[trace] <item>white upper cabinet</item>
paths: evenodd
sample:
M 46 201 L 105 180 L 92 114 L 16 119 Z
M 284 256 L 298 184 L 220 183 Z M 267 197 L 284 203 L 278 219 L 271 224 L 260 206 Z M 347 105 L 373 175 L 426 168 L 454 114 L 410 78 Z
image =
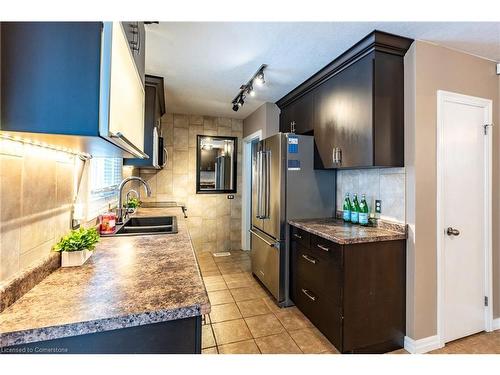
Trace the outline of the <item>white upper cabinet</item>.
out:
M 111 62 L 110 87 L 109 116 L 109 130 L 110 134 L 116 135 L 120 134 L 134 145 L 139 151 L 144 151 L 144 110 L 145 96 L 144 87 L 138 72 L 121 23 L 119 22 L 113 22 L 112 29 Z

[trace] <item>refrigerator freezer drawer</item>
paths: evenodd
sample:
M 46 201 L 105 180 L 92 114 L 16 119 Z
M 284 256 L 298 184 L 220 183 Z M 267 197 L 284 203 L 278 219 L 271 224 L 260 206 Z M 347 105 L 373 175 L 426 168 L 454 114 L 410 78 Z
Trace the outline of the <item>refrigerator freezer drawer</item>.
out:
M 277 300 L 279 300 L 280 260 L 280 253 L 279 244 L 264 234 L 252 229 L 251 233 L 252 249 L 251 253 L 252 263 L 252 272 L 266 287 Z

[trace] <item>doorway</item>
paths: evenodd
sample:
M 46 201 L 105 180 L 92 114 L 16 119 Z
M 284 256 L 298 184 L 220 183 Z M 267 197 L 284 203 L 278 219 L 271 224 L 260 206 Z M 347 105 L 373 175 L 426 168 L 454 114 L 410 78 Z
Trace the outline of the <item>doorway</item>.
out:
M 479 98 L 439 90 L 437 94 L 437 225 L 438 323 L 438 335 L 441 346 L 450 341 L 482 331 L 492 331 L 492 273 L 491 226 L 492 120 L 492 100 Z
M 251 203 L 252 191 L 252 143 L 259 142 L 262 138 L 262 130 L 259 130 L 243 138 L 242 159 L 242 205 L 241 246 L 242 250 L 251 250 L 251 239 L 250 237 L 251 221 L 252 201 Z

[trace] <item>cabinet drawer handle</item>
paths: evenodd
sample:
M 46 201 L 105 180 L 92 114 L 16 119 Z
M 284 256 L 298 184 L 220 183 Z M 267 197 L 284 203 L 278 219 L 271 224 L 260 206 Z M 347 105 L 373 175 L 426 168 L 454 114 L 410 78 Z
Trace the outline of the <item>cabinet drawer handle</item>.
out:
M 317 247 L 323 250 L 328 252 L 330 249 L 322 245 L 318 244 L 317 243 Z
M 300 239 L 302 239 L 302 236 L 299 235 L 295 233 L 293 234 L 295 238 Z
M 312 295 L 310 291 L 306 289 L 302 288 L 303 295 L 304 293 L 310 300 L 315 301 L 316 301 L 316 297 Z
M 302 254 L 302 258 L 303 258 L 307 261 L 313 264 L 316 264 L 316 259 L 313 258 L 305 254 Z

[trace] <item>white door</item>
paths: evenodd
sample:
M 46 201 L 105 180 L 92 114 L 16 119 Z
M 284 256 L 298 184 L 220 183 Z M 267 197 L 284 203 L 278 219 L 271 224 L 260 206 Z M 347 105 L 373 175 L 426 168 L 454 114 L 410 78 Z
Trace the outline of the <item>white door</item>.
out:
M 441 301 L 442 305 L 442 342 L 447 342 L 485 330 L 486 326 L 486 316 L 485 297 L 488 293 L 487 278 L 488 248 L 490 242 L 488 229 L 490 224 L 489 210 L 490 159 L 490 137 L 486 134 L 484 124 L 491 124 L 491 101 L 441 91 L 438 95 L 438 128 L 440 132 L 438 139 L 438 152 L 441 158 L 438 173 L 440 177 L 440 192 L 438 204 L 441 208 L 439 220 L 441 228 L 441 279 L 443 283 Z M 492 129 L 486 128 L 487 134 Z

